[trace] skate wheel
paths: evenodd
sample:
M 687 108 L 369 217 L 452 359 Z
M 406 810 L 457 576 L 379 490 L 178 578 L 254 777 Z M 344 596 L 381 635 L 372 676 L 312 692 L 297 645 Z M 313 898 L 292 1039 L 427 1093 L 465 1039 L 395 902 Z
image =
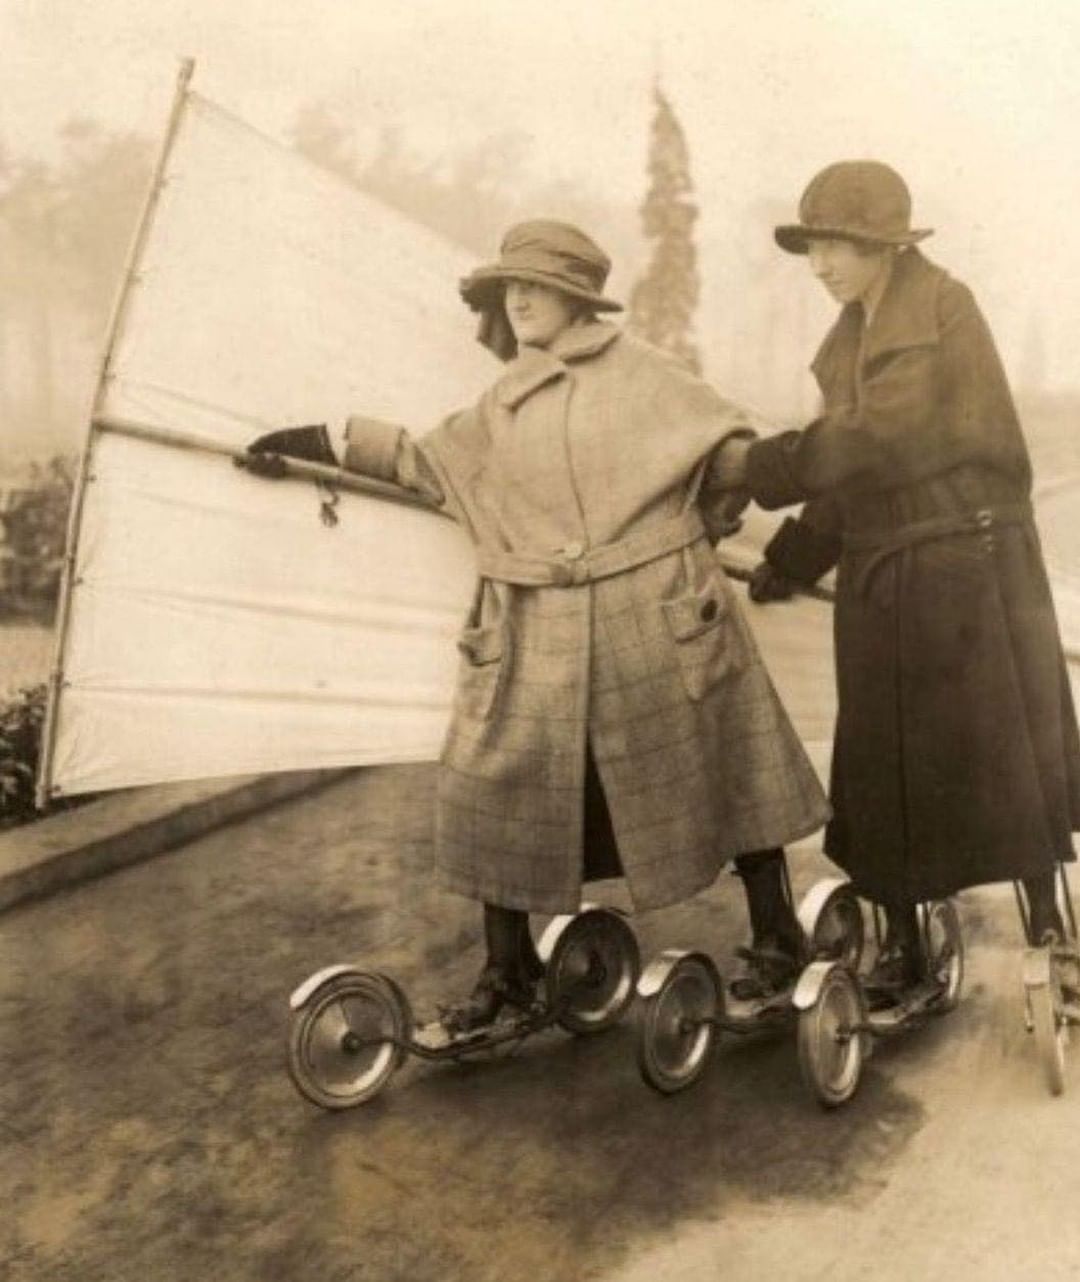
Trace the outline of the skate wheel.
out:
M 842 962 L 853 974 L 857 972 L 862 959 L 865 937 L 865 927 L 860 903 L 850 883 L 841 879 L 827 879 L 815 884 L 806 895 L 799 908 L 798 916 L 804 932 L 811 960 L 828 960 Z
M 643 997 L 638 1026 L 638 1061 L 642 1076 L 649 1085 L 663 1094 L 677 1093 L 695 1083 L 705 1068 L 718 1033 L 716 1021 L 723 1016 L 723 983 L 712 961 L 703 953 L 663 954 L 651 964 L 646 976 L 659 981 L 641 985 L 649 994 Z
M 1053 1096 L 1061 1095 L 1065 1088 L 1065 1062 L 1069 1031 L 1068 1021 L 1060 1014 L 1060 988 L 1050 948 L 1028 949 L 1025 959 L 1025 993 L 1033 1032 L 1047 1087 Z
M 406 998 L 396 984 L 379 975 L 352 971 L 336 975 L 317 988 L 302 1007 L 294 1012 L 290 1021 L 288 1062 L 290 1075 L 299 1092 L 314 1104 L 331 1111 L 350 1108 L 370 1100 L 381 1091 L 404 1059 L 412 1030 L 412 1019 Z
M 547 998 L 561 1027 L 572 1033 L 583 1034 L 602 1031 L 619 1020 L 632 1000 L 640 968 L 640 953 L 633 931 L 619 914 L 606 909 L 589 909 L 567 920 L 554 940 L 540 950 L 543 956 L 550 946 L 545 974 Z
M 831 967 L 824 976 L 812 1005 L 800 1012 L 798 1030 L 798 1047 L 800 1064 L 804 1080 L 818 1101 L 825 1107 L 837 1107 L 851 1099 L 859 1084 L 864 1053 L 862 1026 L 865 1020 L 863 1000 L 858 984 L 851 972 L 842 965 L 838 964 Z
M 942 986 L 942 992 L 933 1008 L 940 1013 L 951 1011 L 958 1003 L 963 983 L 964 971 L 964 947 L 958 912 L 952 899 L 932 902 L 926 910 L 925 926 L 929 975 Z

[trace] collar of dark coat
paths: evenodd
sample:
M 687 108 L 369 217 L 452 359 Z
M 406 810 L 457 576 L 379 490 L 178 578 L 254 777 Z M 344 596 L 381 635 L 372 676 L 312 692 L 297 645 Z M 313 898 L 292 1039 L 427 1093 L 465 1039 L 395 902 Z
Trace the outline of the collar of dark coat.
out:
M 591 357 L 606 349 L 621 334 L 619 328 L 609 323 L 596 321 L 568 328 L 561 333 L 549 349 L 524 347 L 509 365 L 506 371 L 496 384 L 495 389 L 499 402 L 508 408 L 514 409 L 543 385 L 561 377 L 567 372 L 568 364 Z
M 939 342 L 938 295 L 946 273 L 926 258 L 918 249 L 911 248 L 898 256 L 878 308 L 867 330 L 861 358 L 864 364 L 885 353 Z M 822 344 L 811 366 L 819 381 L 826 379 L 832 366 L 850 361 L 853 350 L 858 348 L 863 324 L 863 312 L 860 302 L 846 305 Z

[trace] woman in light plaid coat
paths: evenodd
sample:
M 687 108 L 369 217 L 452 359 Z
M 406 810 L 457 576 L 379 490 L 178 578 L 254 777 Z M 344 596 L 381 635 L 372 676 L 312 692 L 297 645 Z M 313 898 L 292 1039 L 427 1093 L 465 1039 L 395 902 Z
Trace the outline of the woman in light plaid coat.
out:
M 798 929 L 784 890 L 781 845 L 818 829 L 827 817 L 827 802 L 767 675 L 711 544 L 727 526 L 731 500 L 714 492 L 709 462 L 726 437 L 750 433 L 744 413 L 657 351 L 596 318 L 620 307 L 602 294 L 610 263 L 593 241 L 572 226 L 544 220 L 522 224 L 506 234 L 499 261 L 462 281 L 462 297 L 482 317 L 479 338 L 508 365 L 478 403 L 416 441 L 401 427 L 356 416 L 348 421 L 345 467 L 418 490 L 463 523 L 477 547 L 480 579 L 464 632 L 455 706 L 437 777 L 436 869 L 444 887 L 484 902 L 488 960 L 473 995 L 450 1016 L 454 1028 L 470 1028 L 492 1019 L 504 1003 L 525 1004 L 539 975 L 526 915 L 577 911 L 583 880 L 622 874 L 638 910 L 670 905 L 706 888 L 733 856 L 746 884 L 755 948 L 749 988 L 792 968 Z

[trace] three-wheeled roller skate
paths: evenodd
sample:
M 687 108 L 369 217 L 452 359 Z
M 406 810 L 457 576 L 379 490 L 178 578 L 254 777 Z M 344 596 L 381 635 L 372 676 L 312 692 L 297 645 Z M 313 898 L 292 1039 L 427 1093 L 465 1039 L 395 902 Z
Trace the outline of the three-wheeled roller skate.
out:
M 579 913 L 555 917 L 543 932 L 536 948 L 544 969 L 535 997 L 528 1006 L 504 1008 L 488 1023 L 461 1031 L 442 1018 L 416 1026 L 406 993 L 389 976 L 344 965 L 330 966 L 313 974 L 292 993 L 288 1054 L 289 1073 L 299 1092 L 316 1105 L 331 1110 L 348 1109 L 376 1098 L 410 1054 L 431 1061 L 457 1060 L 514 1043 L 556 1025 L 573 1034 L 601 1032 L 619 1021 L 632 1001 L 641 966 L 637 940 L 621 912 L 586 905 Z
M 720 1032 L 746 1034 L 791 1024 L 798 978 L 813 964 L 836 965 L 853 974 L 857 969 L 863 952 L 864 926 L 858 899 L 845 879 L 825 879 L 812 886 L 797 910 L 800 954 L 791 981 L 759 996 L 740 998 L 733 987 L 727 987 L 716 965 L 706 953 L 672 949 L 662 952 L 645 968 L 637 987 L 641 999 L 637 1059 L 644 1080 L 658 1091 L 669 1095 L 687 1088 L 701 1077 Z
M 1065 929 L 1042 932 L 1042 938 L 1036 939 L 1032 919 L 1032 905 L 1021 883 L 1013 883 L 1028 945 L 1024 953 L 1022 974 L 1027 1032 L 1033 1033 L 1046 1084 L 1051 1094 L 1060 1096 L 1065 1090 L 1065 1063 L 1071 1027 L 1080 1023 L 1080 951 L 1077 946 L 1078 933 L 1070 889 L 1064 866 L 1059 863 L 1055 878 L 1064 912 L 1056 914 Z
M 910 981 L 888 986 L 876 983 L 873 970 L 866 976 L 846 959 L 812 961 L 801 976 L 792 1000 L 798 1012 L 798 1044 L 800 1064 L 806 1085 L 823 1107 L 837 1107 L 852 1098 L 859 1084 L 863 1064 L 875 1040 L 909 1030 L 932 1016 L 950 1011 L 957 1005 L 963 981 L 964 953 L 958 913 L 951 899 L 919 905 L 915 910 L 921 956 L 920 975 Z M 875 904 L 873 916 L 878 956 L 882 955 L 884 931 L 881 911 Z

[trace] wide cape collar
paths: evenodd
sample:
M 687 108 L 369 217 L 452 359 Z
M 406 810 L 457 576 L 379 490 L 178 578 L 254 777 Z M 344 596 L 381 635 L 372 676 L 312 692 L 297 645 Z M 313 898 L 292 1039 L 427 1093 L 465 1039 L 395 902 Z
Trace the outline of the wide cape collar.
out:
M 938 316 L 938 297 L 946 272 L 926 258 L 919 250 L 911 248 L 898 256 L 878 308 L 862 339 L 863 311 L 861 303 L 847 304 L 822 344 L 810 367 L 821 382 L 836 364 L 849 361 L 862 340 L 861 358 L 864 365 L 888 352 L 938 343 L 940 336 L 940 324 Z
M 539 388 L 565 374 L 569 363 L 589 358 L 606 349 L 622 333 L 618 327 L 606 322 L 591 322 L 563 330 L 548 350 L 525 346 L 509 364 L 506 371 L 495 385 L 495 393 L 500 403 L 510 409 L 515 409 Z

